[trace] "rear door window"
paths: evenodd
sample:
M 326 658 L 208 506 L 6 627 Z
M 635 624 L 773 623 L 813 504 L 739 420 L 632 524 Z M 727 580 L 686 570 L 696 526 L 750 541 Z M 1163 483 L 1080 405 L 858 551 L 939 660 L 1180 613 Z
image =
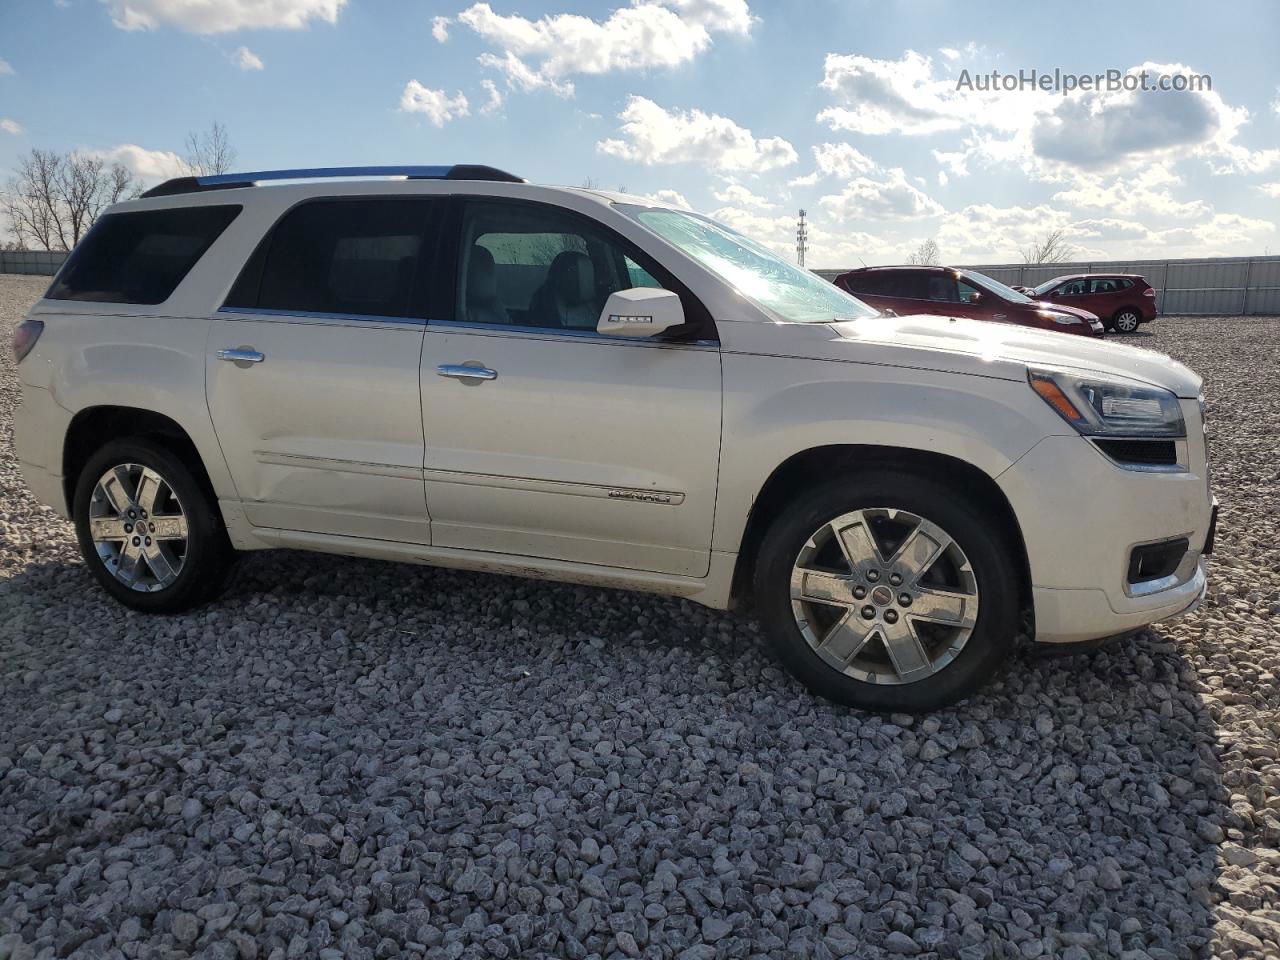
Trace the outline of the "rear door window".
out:
M 245 310 L 259 309 L 292 313 L 349 316 L 423 317 L 425 312 L 420 305 L 427 292 L 432 215 L 436 207 L 432 198 L 379 197 L 309 201 L 286 213 L 245 267 L 225 306 Z
M 926 286 L 926 298 L 931 301 L 952 302 L 957 302 L 958 298 L 956 282 L 952 276 L 941 274 L 932 274 L 927 277 Z
M 101 217 L 76 248 L 46 294 L 47 299 L 146 305 L 163 303 L 242 209 L 239 205 L 215 205 L 115 213 Z

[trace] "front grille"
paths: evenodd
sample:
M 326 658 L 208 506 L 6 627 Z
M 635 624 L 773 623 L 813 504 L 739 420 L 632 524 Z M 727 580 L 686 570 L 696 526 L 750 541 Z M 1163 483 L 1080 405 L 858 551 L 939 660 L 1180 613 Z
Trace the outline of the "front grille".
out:
M 1145 466 L 1178 464 L 1176 441 L 1164 439 L 1100 438 L 1093 440 L 1095 444 L 1112 459 L 1120 463 Z

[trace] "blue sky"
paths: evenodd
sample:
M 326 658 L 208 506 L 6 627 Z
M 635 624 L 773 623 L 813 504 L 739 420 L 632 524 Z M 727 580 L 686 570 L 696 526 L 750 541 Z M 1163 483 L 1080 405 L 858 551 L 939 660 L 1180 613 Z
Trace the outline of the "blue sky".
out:
M 101 152 L 152 181 L 172 172 L 187 134 L 217 119 L 227 127 L 243 168 L 379 163 L 487 162 L 540 182 L 597 185 L 683 201 L 789 252 L 797 208 L 806 207 L 812 223 L 811 266 L 899 262 L 925 238 L 935 238 L 949 262 L 1005 262 L 1047 229 L 1062 228 L 1079 256 L 1144 258 L 1280 252 L 1280 70 L 1276 57 L 1280 4 L 1262 0 L 1221 7 L 1197 3 L 961 4 L 940 1 L 767 3 L 760 0 L 677 0 L 430 3 L 411 0 L 5 0 L 0 6 L 0 171 L 33 146 Z M 1153 76 L 1209 75 L 1211 91 L 958 91 L 959 76 L 1035 69 L 1080 74 L 1138 70 Z

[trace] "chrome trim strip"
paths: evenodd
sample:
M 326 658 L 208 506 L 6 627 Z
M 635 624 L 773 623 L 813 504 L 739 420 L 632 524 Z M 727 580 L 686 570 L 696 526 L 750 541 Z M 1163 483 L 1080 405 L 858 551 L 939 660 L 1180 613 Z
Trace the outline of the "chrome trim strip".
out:
M 427 482 L 466 484 L 474 486 L 615 500 L 673 506 L 678 506 L 684 502 L 685 496 L 683 492 L 652 489 L 645 489 L 474 473 L 428 468 L 423 472 Z
M 240 309 L 223 306 L 216 311 L 221 314 L 235 314 L 241 319 L 249 320 L 257 316 L 302 322 L 309 320 L 323 320 L 360 323 L 376 323 L 392 325 L 421 327 L 427 325 L 428 321 L 422 318 L 318 312 L 262 308 Z
M 602 334 L 593 329 L 580 330 L 508 324 L 496 324 L 434 319 L 425 321 L 429 329 L 436 328 L 461 331 L 493 336 L 514 334 L 540 339 L 572 339 L 655 348 L 720 348 L 719 340 L 703 340 L 684 342 L 653 340 L 647 341 L 625 336 L 613 336 Z
M 254 450 L 253 455 L 260 463 L 272 465 L 304 467 L 331 471 L 390 477 L 402 479 L 422 479 L 422 471 L 419 467 L 374 462 L 358 461 L 261 450 Z

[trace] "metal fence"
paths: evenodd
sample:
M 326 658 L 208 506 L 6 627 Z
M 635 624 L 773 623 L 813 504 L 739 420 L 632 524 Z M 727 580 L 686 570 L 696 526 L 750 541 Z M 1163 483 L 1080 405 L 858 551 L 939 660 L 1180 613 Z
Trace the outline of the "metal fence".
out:
M 65 251 L 52 252 L 38 251 L 8 251 L 0 250 L 0 273 L 45 275 L 53 276 L 68 255 Z
M 1157 292 L 1157 305 L 1163 315 L 1249 315 L 1280 314 L 1280 255 L 1246 258 L 1222 258 L 1075 262 L 1049 265 L 1005 264 L 969 266 L 1005 284 L 1031 287 L 1058 276 L 1076 273 L 1130 273 L 1143 275 Z M 824 269 L 815 271 L 830 280 L 843 271 Z

